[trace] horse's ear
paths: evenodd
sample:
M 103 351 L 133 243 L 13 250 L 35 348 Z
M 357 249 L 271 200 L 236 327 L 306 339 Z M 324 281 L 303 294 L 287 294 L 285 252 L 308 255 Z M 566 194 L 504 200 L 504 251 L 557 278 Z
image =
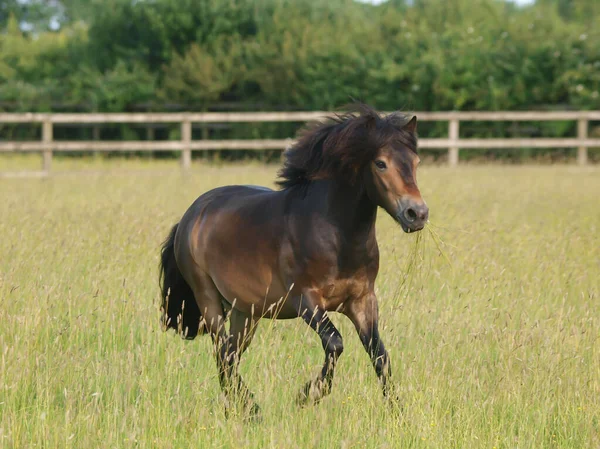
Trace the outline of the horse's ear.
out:
M 404 124 L 403 130 L 414 134 L 417 130 L 417 116 L 413 116 L 413 117 L 405 126 Z
M 367 129 L 370 130 L 374 129 L 376 126 L 377 120 L 377 116 L 373 114 L 370 114 L 366 116 L 366 122 L 365 124 Z

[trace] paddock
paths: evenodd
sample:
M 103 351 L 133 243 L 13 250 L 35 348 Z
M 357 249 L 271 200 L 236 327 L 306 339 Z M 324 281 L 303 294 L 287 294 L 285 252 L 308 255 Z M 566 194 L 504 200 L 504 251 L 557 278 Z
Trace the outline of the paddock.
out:
M 422 166 L 418 183 L 429 205 L 431 225 L 419 235 L 406 234 L 383 212 L 377 224 L 382 260 L 376 290 L 380 300 L 382 334 L 393 361 L 392 371 L 404 406 L 400 416 L 388 412 L 368 360 L 348 319 L 334 314 L 332 318 L 347 342 L 332 394 L 316 407 L 297 408 L 293 404 L 298 388 L 322 365 L 322 350 L 318 337 L 298 319 L 290 322 L 261 321 L 254 343 L 242 361 L 241 372 L 263 407 L 263 422 L 250 425 L 234 418 L 225 419 L 209 339 L 187 341 L 161 331 L 157 278 L 159 245 L 173 223 L 199 193 L 224 184 L 257 184 L 273 186 L 277 167 L 254 163 L 217 166 L 197 163 L 182 177 L 176 161 L 134 161 L 119 162 L 87 162 L 85 176 L 73 171 L 69 161 L 57 162 L 55 176 L 41 179 L 0 179 L 0 232 L 0 446 L 7 447 L 306 447 L 396 447 L 399 440 L 406 447 L 594 447 L 600 444 L 597 424 L 600 419 L 600 325 L 598 311 L 600 268 L 600 168 L 596 166 Z M 294 342 L 303 338 L 302 351 Z

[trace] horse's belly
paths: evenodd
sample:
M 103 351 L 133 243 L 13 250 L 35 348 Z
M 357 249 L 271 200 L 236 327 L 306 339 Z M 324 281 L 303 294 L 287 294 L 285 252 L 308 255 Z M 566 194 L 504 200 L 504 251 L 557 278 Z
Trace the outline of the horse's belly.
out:
M 257 316 L 271 316 L 278 312 L 287 315 L 296 313 L 287 305 L 287 296 L 288 292 L 278 277 L 273 275 L 270 267 L 257 264 L 238 264 L 227 270 L 216 270 L 210 274 L 217 288 L 226 301 L 240 311 Z

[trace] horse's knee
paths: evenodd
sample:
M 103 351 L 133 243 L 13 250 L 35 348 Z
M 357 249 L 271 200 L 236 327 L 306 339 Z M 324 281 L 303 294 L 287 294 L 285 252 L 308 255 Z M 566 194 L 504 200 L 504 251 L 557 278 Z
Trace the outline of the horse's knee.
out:
M 220 362 L 221 363 L 225 363 L 228 361 L 231 350 L 230 346 L 226 341 L 222 343 L 218 346 L 217 352 L 218 358 Z
M 228 364 L 226 365 L 233 364 L 235 360 L 238 355 L 239 348 L 235 341 L 231 336 L 227 336 L 220 341 L 218 347 L 217 351 L 217 355 L 221 363 Z
M 341 335 L 331 335 L 325 343 L 324 348 L 326 353 L 332 355 L 336 359 L 341 355 L 344 349 L 343 346 L 343 341 Z

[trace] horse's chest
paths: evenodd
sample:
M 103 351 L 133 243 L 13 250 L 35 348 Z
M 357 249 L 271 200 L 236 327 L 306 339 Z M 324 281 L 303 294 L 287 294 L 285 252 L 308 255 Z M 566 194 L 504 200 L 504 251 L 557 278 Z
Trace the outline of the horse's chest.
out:
M 366 276 L 358 275 L 356 277 L 339 279 L 336 279 L 325 284 L 321 289 L 321 293 L 323 300 L 323 305 L 326 310 L 341 310 L 345 302 L 352 299 L 361 297 L 367 294 L 369 290 L 369 284 Z

